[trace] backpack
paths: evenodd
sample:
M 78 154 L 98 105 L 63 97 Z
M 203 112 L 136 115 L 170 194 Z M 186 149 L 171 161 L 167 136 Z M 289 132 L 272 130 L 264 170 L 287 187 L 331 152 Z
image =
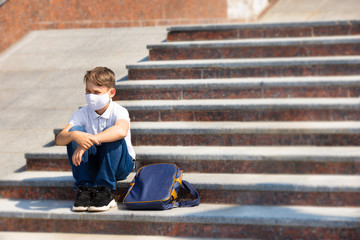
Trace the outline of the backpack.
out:
M 199 194 L 193 186 L 188 182 L 182 179 L 183 175 L 177 165 L 169 163 L 162 163 L 160 164 L 152 164 L 141 167 L 137 172 L 133 180 L 123 201 L 124 205 L 129 209 L 134 210 L 166 210 L 175 207 L 190 207 L 200 205 L 200 198 Z M 194 200 L 184 201 L 179 201 L 178 194 L 180 187 L 184 189 L 191 194 Z

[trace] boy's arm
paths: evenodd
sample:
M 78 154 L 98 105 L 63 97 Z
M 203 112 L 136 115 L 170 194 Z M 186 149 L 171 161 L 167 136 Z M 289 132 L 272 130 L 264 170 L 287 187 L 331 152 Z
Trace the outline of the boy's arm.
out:
M 129 129 L 129 123 L 127 120 L 121 119 L 117 121 L 114 126 L 110 127 L 104 131 L 95 135 L 94 135 L 98 142 L 102 143 L 111 142 L 112 142 L 125 138 Z
M 70 136 L 71 134 L 69 132 L 70 128 L 74 125 L 70 124 L 68 124 L 57 136 L 55 140 L 55 144 L 60 146 L 64 146 L 68 144 L 72 141 L 73 141 L 72 137 Z
M 79 146 L 83 148 L 88 149 L 94 144 L 99 144 L 99 143 L 96 138 L 92 135 L 84 132 L 77 131 L 69 132 L 70 128 L 74 125 L 68 124 L 58 135 L 55 140 L 55 144 L 57 145 L 64 146 L 68 144 L 74 140 L 75 141 L 79 144 Z
M 56 145 L 68 145 L 71 141 L 75 140 L 79 145 L 75 151 L 72 157 L 72 161 L 75 166 L 80 165 L 82 156 L 85 151 L 91 147 L 94 143 L 98 144 L 101 142 L 111 142 L 119 140 L 125 138 L 127 134 L 129 128 L 129 124 L 127 120 L 119 119 L 115 124 L 115 125 L 98 134 L 94 135 L 82 132 L 77 131 L 69 132 L 70 128 L 74 125 L 69 124 L 59 133 L 55 141 Z

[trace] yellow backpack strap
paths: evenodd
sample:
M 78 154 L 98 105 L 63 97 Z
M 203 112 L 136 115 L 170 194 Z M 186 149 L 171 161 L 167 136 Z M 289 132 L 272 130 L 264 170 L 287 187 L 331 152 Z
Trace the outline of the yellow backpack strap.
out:
M 176 178 L 175 181 L 179 182 L 181 186 L 182 182 L 183 174 L 183 171 L 179 171 L 181 172 L 180 177 L 181 178 Z
M 172 191 L 172 194 L 171 195 L 172 201 L 176 201 L 177 197 L 177 194 L 174 188 Z
M 178 196 L 176 192 L 174 188 L 172 191 L 172 192 L 171 196 L 173 201 L 177 201 L 175 200 L 179 197 Z M 180 184 L 180 185 L 182 184 L 183 172 L 184 171 L 179 171 L 181 172 L 180 177 L 181 178 L 177 178 L 174 180 Z

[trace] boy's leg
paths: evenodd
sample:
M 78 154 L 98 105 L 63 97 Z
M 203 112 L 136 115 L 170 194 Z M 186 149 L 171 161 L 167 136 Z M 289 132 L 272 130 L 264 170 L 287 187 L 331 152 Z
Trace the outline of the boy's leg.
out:
M 98 173 L 95 181 L 96 185 L 100 186 L 102 185 L 114 190 L 116 189 L 116 182 L 119 180 L 124 180 L 131 172 L 133 168 L 134 164 L 133 160 L 128 151 L 125 139 L 122 139 L 117 141 L 108 143 L 102 143 L 98 149 L 101 161 Z
M 111 191 L 116 189 L 116 181 L 125 179 L 133 169 L 133 161 L 131 157 L 128 152 L 126 142 L 124 139 L 109 143 L 103 143 L 98 149 L 100 156 L 101 161 L 99 171 L 96 180 L 97 187 L 95 195 L 88 210 L 91 211 L 105 211 L 112 207 L 117 206 Z
M 72 161 L 72 158 L 73 154 L 78 146 L 78 144 L 74 141 L 73 141 L 67 145 L 67 151 L 69 162 L 72 168 L 72 170 L 73 176 L 75 180 L 75 184 L 73 184 L 77 187 L 84 186 L 89 187 L 93 187 L 94 185 L 94 180 L 96 175 L 93 173 L 91 165 L 89 163 L 89 159 L 91 163 L 94 158 L 96 154 L 96 148 L 97 147 L 93 146 L 84 153 L 82 157 L 82 160 L 79 166 L 75 166 Z M 86 132 L 86 131 L 83 127 L 79 126 L 73 126 L 69 131 L 69 132 L 76 131 Z
M 81 164 L 79 166 L 75 166 L 72 161 L 72 157 L 74 152 L 79 145 L 74 141 L 73 141 L 67 145 L 67 150 L 69 162 L 72 167 L 72 172 L 75 179 L 74 185 L 78 191 L 77 194 L 76 199 L 72 208 L 73 211 L 87 211 L 91 204 L 92 196 L 94 191 L 92 188 L 94 184 L 95 175 L 93 171 L 97 171 L 96 167 L 97 166 L 93 167 L 96 157 L 96 148 L 97 147 L 93 146 L 85 152 L 82 158 Z M 84 128 L 80 126 L 74 126 L 69 131 L 76 131 L 87 132 Z M 90 159 L 90 162 L 93 164 L 88 164 Z

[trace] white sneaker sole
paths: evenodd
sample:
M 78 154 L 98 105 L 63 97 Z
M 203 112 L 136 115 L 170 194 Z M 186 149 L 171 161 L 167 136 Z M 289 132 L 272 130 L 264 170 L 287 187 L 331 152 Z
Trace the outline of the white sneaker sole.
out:
M 98 207 L 92 206 L 90 206 L 87 210 L 91 212 L 95 212 L 106 211 L 116 206 L 116 201 L 114 199 L 106 206 Z
M 89 210 L 88 209 L 88 207 L 81 206 L 77 207 L 73 206 L 72 209 L 72 211 L 77 212 L 81 212 Z

